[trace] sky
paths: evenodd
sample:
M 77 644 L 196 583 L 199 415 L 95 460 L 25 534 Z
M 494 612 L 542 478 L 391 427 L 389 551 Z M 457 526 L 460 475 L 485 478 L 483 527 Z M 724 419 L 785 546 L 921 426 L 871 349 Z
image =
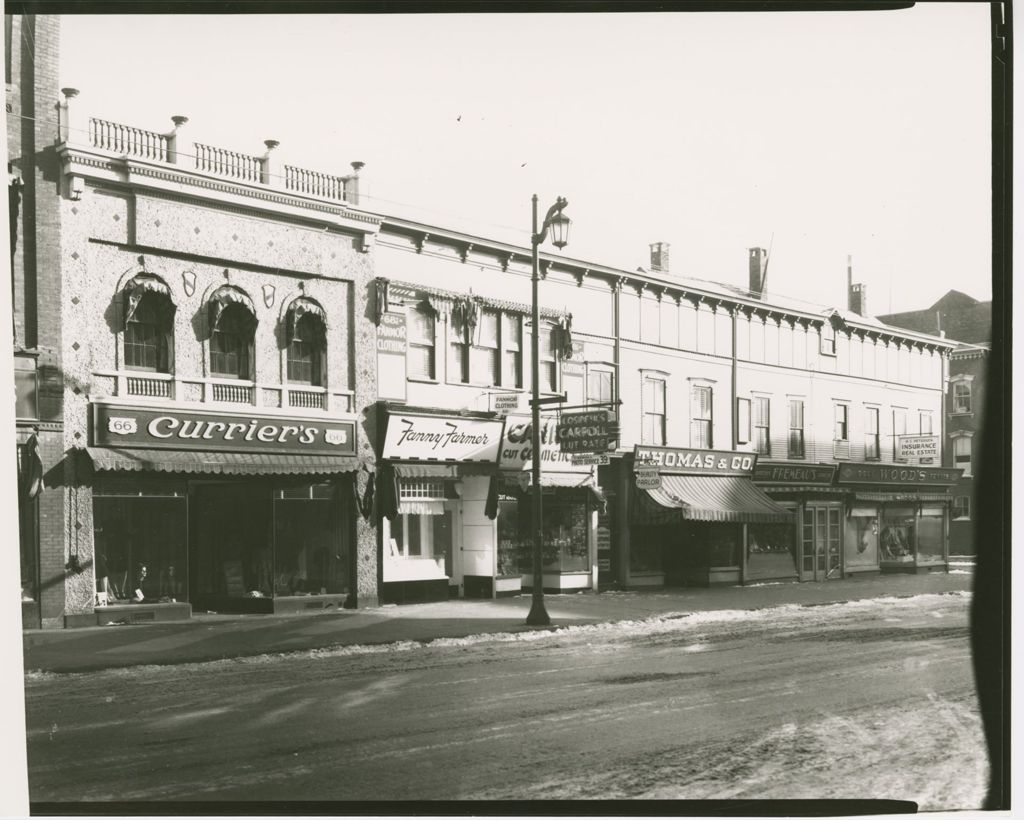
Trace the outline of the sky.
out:
M 66 16 L 63 23 L 61 85 L 78 88 L 80 113 L 153 130 L 169 130 L 171 115 L 186 114 L 192 139 L 245 153 L 262 154 L 264 139 L 277 139 L 279 160 L 328 173 L 346 174 L 355 159 L 366 163 L 361 180 L 364 208 L 529 245 L 531 194 L 538 193 L 542 208 L 564 195 L 573 223 L 567 257 L 628 269 L 649 265 L 649 243 L 670 242 L 672 273 L 747 286 L 747 247 L 771 247 L 768 290 L 845 308 L 847 254 L 852 256 L 854 280 L 867 284 L 868 310 L 875 314 L 928 307 L 951 287 L 989 300 L 991 261 L 989 11 L 985 3 L 923 4 L 900 11 L 817 13 L 718 13 L 451 15 Z

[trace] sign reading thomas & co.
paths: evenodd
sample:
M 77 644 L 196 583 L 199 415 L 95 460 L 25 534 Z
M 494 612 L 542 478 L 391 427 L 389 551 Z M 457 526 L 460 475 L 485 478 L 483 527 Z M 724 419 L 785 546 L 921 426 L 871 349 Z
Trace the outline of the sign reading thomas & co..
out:
M 321 454 L 350 456 L 356 454 L 356 430 L 354 421 L 296 419 L 287 417 L 201 412 L 100 404 L 93 404 L 92 441 L 96 446 L 187 450 Z
M 644 466 L 657 468 L 660 474 L 743 475 L 753 475 L 757 459 L 756 454 L 726 451 L 635 445 L 635 467 L 639 469 Z
M 799 465 L 762 462 L 756 465 L 753 476 L 755 482 L 773 483 L 786 484 L 784 483 L 832 485 L 837 469 L 836 465 Z
M 478 419 L 442 416 L 423 416 L 392 413 L 388 418 L 383 453 L 384 458 L 400 460 L 422 460 L 456 462 L 496 462 L 502 432 L 502 421 L 495 419 Z
M 839 468 L 838 482 L 848 484 L 890 484 L 935 485 L 947 486 L 957 483 L 963 470 L 956 468 L 913 467 L 902 465 L 859 464 L 842 464 Z

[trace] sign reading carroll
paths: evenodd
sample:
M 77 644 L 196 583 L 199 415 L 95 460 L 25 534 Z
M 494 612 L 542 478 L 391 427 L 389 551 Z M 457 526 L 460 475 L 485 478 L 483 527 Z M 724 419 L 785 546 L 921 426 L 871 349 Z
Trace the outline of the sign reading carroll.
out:
M 392 413 L 388 418 L 383 454 L 384 458 L 400 460 L 423 460 L 457 462 L 492 462 L 496 461 L 501 438 L 502 424 L 501 420 L 437 416 L 423 416 Z
M 898 445 L 897 460 L 929 464 L 935 463 L 939 456 L 939 437 L 932 435 L 907 435 L 898 437 Z
M 509 415 L 506 420 L 500 452 L 499 466 L 501 470 L 514 471 L 532 471 L 532 420 L 530 416 L 522 415 Z M 540 434 L 541 442 L 541 465 L 543 471 L 585 473 L 591 472 L 591 466 L 573 463 L 573 456 L 561 446 L 557 433 L 558 422 L 552 417 L 542 417 Z
M 297 419 L 277 416 L 271 417 L 252 414 L 226 414 L 98 404 L 93 404 L 93 420 L 92 441 L 97 446 L 186 450 L 323 454 L 351 456 L 356 453 L 356 430 L 354 421 Z
M 654 467 L 662 474 L 741 475 L 751 475 L 754 471 L 757 458 L 755 454 L 724 451 L 636 445 L 634 454 L 635 460 L 635 468 L 639 471 L 644 467 Z
M 592 410 L 590 411 L 563 414 L 557 429 L 560 445 L 563 452 L 574 453 L 607 453 L 610 433 L 608 414 L 605 410 Z
M 836 470 L 836 465 L 805 465 L 777 464 L 762 462 L 756 465 L 753 476 L 754 481 L 759 482 L 811 484 L 831 485 L 835 476 Z
M 939 485 L 947 486 L 954 484 L 959 480 L 962 470 L 960 469 L 879 465 L 875 464 L 842 464 L 839 469 L 838 483 L 889 484 Z

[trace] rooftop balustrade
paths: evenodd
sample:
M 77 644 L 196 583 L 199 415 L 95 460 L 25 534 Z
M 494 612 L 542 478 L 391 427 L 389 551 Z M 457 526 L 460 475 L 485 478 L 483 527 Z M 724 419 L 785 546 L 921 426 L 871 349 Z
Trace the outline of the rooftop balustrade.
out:
M 73 141 L 76 134 L 85 133 L 88 144 L 94 148 L 123 157 L 187 168 L 201 174 L 228 179 L 248 185 L 258 185 L 285 191 L 296 195 L 355 205 L 359 202 L 359 173 L 363 162 L 351 162 L 353 173 L 346 175 L 334 175 L 279 162 L 275 154 L 278 142 L 274 140 L 264 140 L 266 151 L 261 154 L 249 154 L 184 139 L 181 133 L 189 118 L 180 115 L 172 117 L 174 127 L 167 132 L 159 132 L 89 116 L 84 128 L 74 128 L 72 115 L 72 101 L 79 93 L 74 89 L 62 89 L 66 99 L 60 104 L 61 123 L 60 137 L 64 142 Z

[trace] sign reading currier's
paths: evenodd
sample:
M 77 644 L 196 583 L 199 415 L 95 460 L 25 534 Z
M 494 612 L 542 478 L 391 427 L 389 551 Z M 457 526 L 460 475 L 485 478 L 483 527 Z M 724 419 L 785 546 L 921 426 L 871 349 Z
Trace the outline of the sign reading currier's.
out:
M 93 404 L 92 442 L 98 446 L 115 447 L 244 452 L 262 452 L 351 456 L 356 453 L 355 423 L 351 421 L 298 419 L 278 416 L 271 417 L 252 414 L 227 414 L 99 404 Z
M 634 453 L 635 468 L 654 467 L 662 474 L 737 475 L 752 475 L 757 459 L 756 454 L 727 451 L 636 445 Z
M 502 420 L 438 416 L 424 416 L 393 413 L 388 416 L 383 453 L 384 458 L 399 460 L 420 460 L 458 462 L 496 462 L 501 436 Z

